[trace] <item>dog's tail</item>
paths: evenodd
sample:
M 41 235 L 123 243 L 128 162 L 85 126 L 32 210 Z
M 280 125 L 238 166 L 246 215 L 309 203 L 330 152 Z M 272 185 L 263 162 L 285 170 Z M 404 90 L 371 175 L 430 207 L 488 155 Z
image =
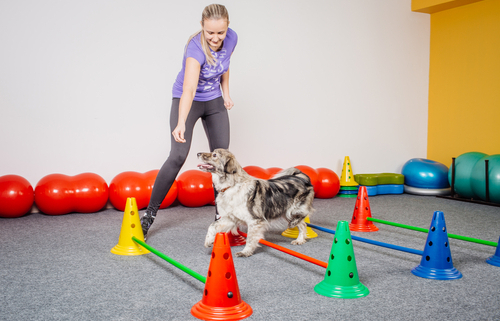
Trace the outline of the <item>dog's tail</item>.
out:
M 271 178 L 274 179 L 279 178 L 285 176 L 294 176 L 298 177 L 302 179 L 308 184 L 312 183 L 311 182 L 311 181 L 308 175 L 307 175 L 298 169 L 293 167 L 281 171 L 278 173 L 273 177 Z

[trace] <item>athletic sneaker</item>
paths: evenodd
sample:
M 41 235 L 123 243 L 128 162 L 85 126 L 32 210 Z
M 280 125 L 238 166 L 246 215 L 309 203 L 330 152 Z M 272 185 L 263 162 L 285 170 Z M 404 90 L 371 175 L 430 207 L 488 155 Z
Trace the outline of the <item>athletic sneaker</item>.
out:
M 147 233 L 154 221 L 156 216 L 146 212 L 140 219 L 144 237 L 145 242 L 147 238 Z

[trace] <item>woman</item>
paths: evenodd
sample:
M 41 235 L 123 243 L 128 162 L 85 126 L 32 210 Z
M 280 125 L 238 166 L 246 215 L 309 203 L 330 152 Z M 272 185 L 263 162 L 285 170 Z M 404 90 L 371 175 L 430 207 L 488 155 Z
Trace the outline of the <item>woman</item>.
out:
M 235 32 L 228 28 L 229 24 L 228 12 L 223 5 L 213 4 L 204 8 L 201 22 L 202 30 L 190 37 L 185 49 L 182 67 L 173 86 L 173 97 L 170 118 L 170 126 L 172 131 L 170 155 L 158 173 L 147 210 L 141 219 L 141 224 L 145 238 L 156 216 L 158 209 L 169 190 L 186 159 L 190 148 L 194 125 L 201 117 L 209 143 L 210 150 L 221 148 L 227 149 L 229 145 L 230 132 L 228 112 L 234 105 L 229 94 L 229 67 L 231 55 L 237 43 L 237 36 Z

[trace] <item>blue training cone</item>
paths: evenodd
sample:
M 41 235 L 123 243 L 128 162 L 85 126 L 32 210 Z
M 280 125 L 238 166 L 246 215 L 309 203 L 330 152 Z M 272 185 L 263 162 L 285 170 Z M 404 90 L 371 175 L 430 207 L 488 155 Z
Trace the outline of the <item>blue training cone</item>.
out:
M 453 265 L 447 231 L 443 212 L 439 211 L 435 211 L 433 216 L 420 265 L 412 269 L 411 271 L 414 275 L 425 278 L 441 280 L 460 279 L 462 275 Z
M 500 237 L 499 239 L 495 254 L 486 260 L 486 262 L 492 265 L 500 267 Z

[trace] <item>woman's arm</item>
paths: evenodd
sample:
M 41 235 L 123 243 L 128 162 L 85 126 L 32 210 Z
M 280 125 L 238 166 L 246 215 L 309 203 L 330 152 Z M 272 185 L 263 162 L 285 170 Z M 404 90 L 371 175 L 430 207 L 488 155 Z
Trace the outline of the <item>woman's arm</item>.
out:
M 180 143 L 185 143 L 186 141 L 184 138 L 185 127 L 185 123 L 191 108 L 193 100 L 195 96 L 199 80 L 200 71 L 201 67 L 199 62 L 195 58 L 189 57 L 186 60 L 185 72 L 183 86 L 183 92 L 180 99 L 179 106 L 179 111 L 178 122 L 176 127 L 172 133 L 175 140 Z
M 221 77 L 221 86 L 223 94 L 225 108 L 229 110 L 234 106 L 234 104 L 230 97 L 229 90 L 229 68 L 226 73 L 224 73 Z

